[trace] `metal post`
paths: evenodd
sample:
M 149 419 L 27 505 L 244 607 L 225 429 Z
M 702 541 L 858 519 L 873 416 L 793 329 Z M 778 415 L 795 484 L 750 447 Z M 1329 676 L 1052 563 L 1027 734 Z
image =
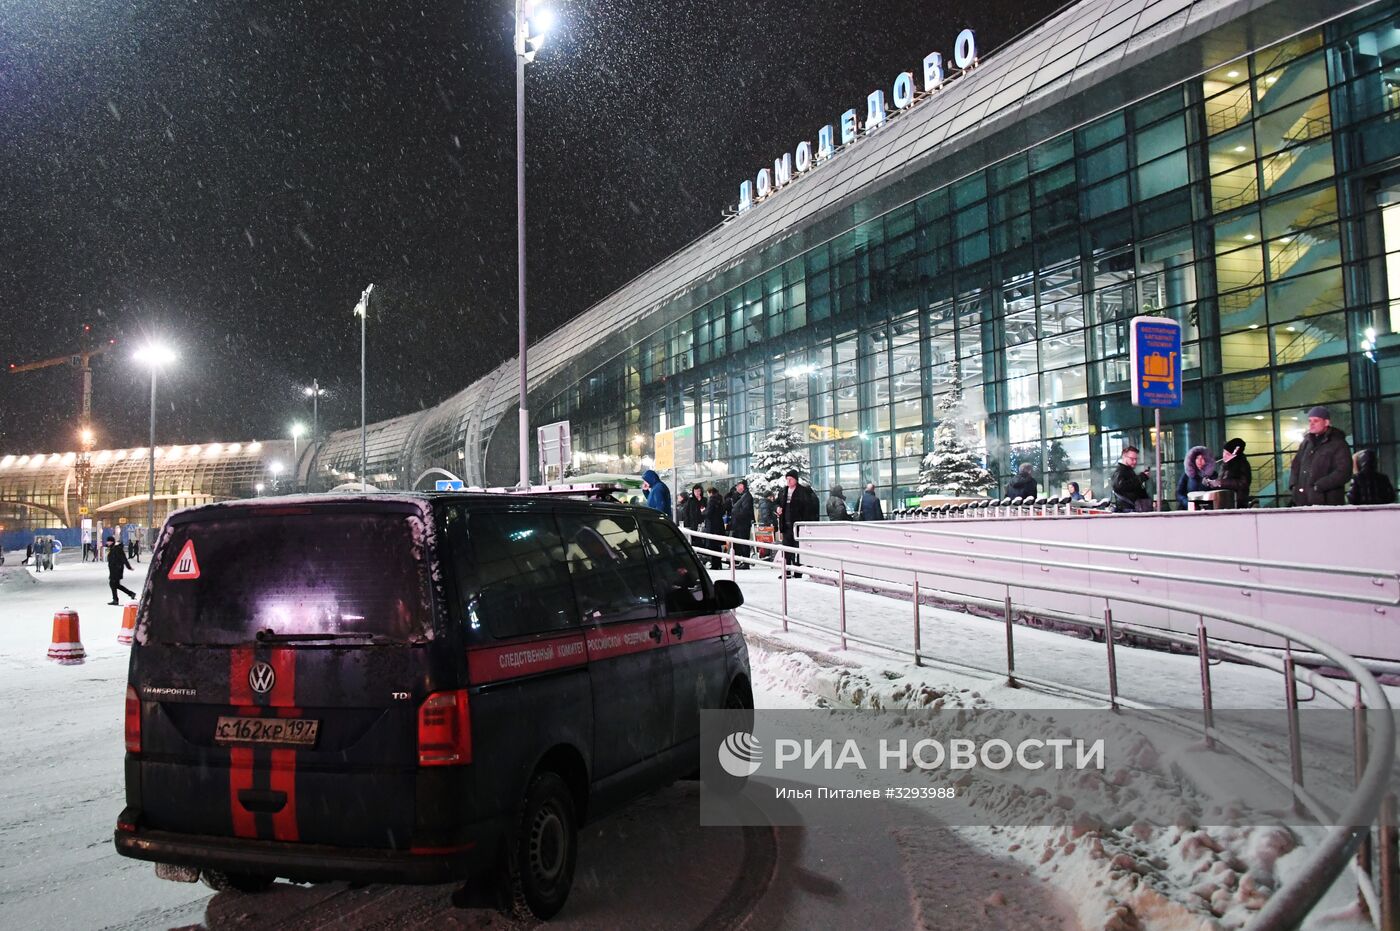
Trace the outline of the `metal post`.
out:
M 1291 774 L 1294 790 L 1294 798 L 1296 806 L 1296 787 L 1301 787 L 1304 783 L 1304 779 L 1301 756 L 1301 737 L 1299 727 L 1298 699 L 1295 678 L 1295 661 L 1291 653 L 1291 640 L 1286 646 L 1286 652 L 1284 660 L 1285 692 L 1288 721 Z
M 1118 706 L 1117 701 L 1118 690 L 1116 669 L 1115 640 L 1111 607 L 1106 605 L 1104 615 L 1105 639 L 1107 649 L 1108 679 L 1110 705 L 1113 710 L 1117 710 Z
M 313 377 L 313 424 L 312 443 L 316 442 L 319 435 L 319 425 L 318 406 L 320 390 L 318 380 Z
M 847 640 L 846 636 L 847 624 L 846 613 L 845 580 L 846 574 L 844 560 L 841 560 L 839 568 L 839 578 L 838 582 L 839 594 L 839 614 L 840 646 L 842 650 L 847 650 Z
M 775 551 L 775 559 L 781 554 L 781 593 L 782 615 L 782 628 L 785 633 L 789 630 L 788 619 L 788 591 L 787 587 L 788 577 L 787 553 L 783 551 Z
M 1359 787 L 1369 756 L 1366 710 L 1362 696 L 1360 685 L 1358 683 L 1354 702 L 1354 720 L 1355 784 Z M 1356 864 L 1360 873 L 1368 880 L 1373 876 L 1372 867 L 1372 838 L 1369 828 L 1363 832 L 1357 849 Z M 1358 893 L 1359 904 L 1364 913 L 1368 907 L 1366 897 Z M 1379 916 L 1370 916 L 1373 920 Z
M 913 640 L 914 664 L 921 667 L 921 631 L 920 608 L 920 593 L 918 577 L 916 572 L 913 582 L 913 605 L 914 617 Z
M 1155 510 L 1159 512 L 1163 510 L 1163 484 L 1161 470 L 1161 408 L 1154 408 L 1154 422 L 1155 426 L 1154 445 L 1155 459 L 1154 476 L 1156 496 Z
M 1379 859 L 1380 881 L 1379 895 L 1382 913 L 1380 927 L 1385 931 L 1400 931 L 1400 883 L 1397 874 L 1397 862 L 1400 857 L 1400 852 L 1397 848 L 1397 803 L 1395 794 L 1389 794 L 1382 801 L 1380 817 L 1379 846 Z
M 525 192 L 524 153 L 525 140 L 524 87 L 525 59 L 523 54 L 517 54 L 516 84 L 517 202 L 518 306 L 519 398 L 519 486 L 526 489 L 529 485 L 529 455 L 527 393 L 526 271 Z M 521 13 L 517 6 L 517 32 L 521 27 L 519 20 Z
M 1007 661 L 1007 682 L 1010 687 L 1018 687 L 1014 675 L 1014 668 L 1013 613 L 1011 596 L 1008 585 L 1004 600 L 1004 608 L 1005 630 Z
M 150 428 L 149 433 L 148 466 L 148 516 L 147 523 L 148 531 L 154 529 L 154 495 L 155 491 L 154 470 L 154 454 L 157 380 L 158 363 L 152 358 L 151 366 Z
M 1211 685 L 1208 639 L 1203 617 L 1198 616 L 1198 628 L 1197 635 L 1201 677 L 1201 685 L 1205 734 L 1205 744 L 1208 749 L 1214 749 L 1214 740 L 1210 733 L 1213 729 L 1213 701 Z
M 365 490 L 367 483 L 366 383 L 366 324 L 368 309 L 369 290 L 367 289 L 362 298 L 361 307 L 361 447 L 360 479 L 361 490 Z
M 731 536 L 728 546 L 728 558 L 731 581 L 737 581 L 736 576 L 736 562 L 735 545 Z M 677 483 L 677 490 L 679 490 L 679 483 Z M 675 500 L 675 495 L 672 499 Z

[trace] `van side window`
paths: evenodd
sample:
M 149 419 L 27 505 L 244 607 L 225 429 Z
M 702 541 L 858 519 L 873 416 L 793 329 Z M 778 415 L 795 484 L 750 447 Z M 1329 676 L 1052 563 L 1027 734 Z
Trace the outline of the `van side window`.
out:
M 712 600 L 706 578 L 689 546 L 676 528 L 664 521 L 650 520 L 642 522 L 656 588 L 667 614 L 681 614 L 710 609 Z
M 484 629 L 496 639 L 561 630 L 578 624 L 573 595 L 564 561 L 564 552 L 553 514 L 473 512 L 468 517 L 469 566 L 459 559 L 459 576 L 462 580 L 465 622 L 473 629 Z
M 636 520 L 630 516 L 560 513 L 559 518 L 568 564 L 580 613 L 585 624 L 653 618 L 657 616 L 655 597 L 647 560 Z

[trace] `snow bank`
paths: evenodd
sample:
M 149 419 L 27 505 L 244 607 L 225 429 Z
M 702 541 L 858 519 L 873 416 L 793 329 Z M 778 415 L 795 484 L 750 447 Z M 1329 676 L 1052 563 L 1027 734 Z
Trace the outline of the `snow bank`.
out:
M 1138 734 L 1131 765 L 1101 773 L 1068 770 L 1055 774 L 1056 788 L 1023 788 L 1012 776 L 981 770 L 958 774 L 953 784 L 966 789 L 961 798 L 1006 827 L 949 827 L 982 850 L 1009 857 L 1061 890 L 1076 903 L 1083 928 L 1122 931 L 1242 928 L 1307 855 L 1306 845 L 1322 838 L 1321 829 L 1293 830 L 1259 813 L 1210 806 L 1191 782 L 1194 767 L 1182 764 L 1195 748 L 1191 735 L 1168 747 L 1157 733 L 1156 744 Z M 993 682 L 950 681 L 944 672 L 877 659 L 861 662 L 847 651 L 834 660 L 815 651 L 795 649 L 778 637 L 749 633 L 753 678 L 763 688 L 805 693 L 818 707 L 896 710 L 910 709 L 989 710 L 1070 708 L 1073 702 Z M 1349 886 L 1345 878 L 1305 927 L 1365 927 L 1347 907 Z M 1099 814 L 1110 809 L 1140 811 L 1139 818 L 1108 823 Z M 949 777 L 941 771 L 927 773 L 931 780 Z M 976 715 L 961 718 L 975 727 Z

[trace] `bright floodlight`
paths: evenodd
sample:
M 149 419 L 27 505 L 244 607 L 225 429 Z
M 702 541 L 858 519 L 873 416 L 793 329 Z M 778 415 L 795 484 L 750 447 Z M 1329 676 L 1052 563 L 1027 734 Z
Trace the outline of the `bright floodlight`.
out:
M 541 39 L 551 31 L 555 22 L 555 16 L 552 10 L 546 7 L 536 10 L 531 19 L 531 34 Z
M 256 483 L 254 487 L 255 487 L 255 491 L 259 494 L 263 492 L 265 487 L 263 483 Z
M 176 357 L 174 352 L 169 346 L 159 343 L 150 343 L 137 350 L 133 356 L 134 360 L 140 363 L 157 367 L 169 364 L 175 361 Z
M 304 425 L 300 423 L 293 423 L 290 428 L 290 435 L 294 438 L 298 439 L 305 434 L 306 429 Z
M 94 439 L 94 433 L 91 429 L 85 428 L 80 431 L 80 439 L 85 443 L 92 443 Z
M 279 462 L 272 462 L 269 467 L 269 470 L 273 476 L 279 475 L 283 469 L 283 465 Z

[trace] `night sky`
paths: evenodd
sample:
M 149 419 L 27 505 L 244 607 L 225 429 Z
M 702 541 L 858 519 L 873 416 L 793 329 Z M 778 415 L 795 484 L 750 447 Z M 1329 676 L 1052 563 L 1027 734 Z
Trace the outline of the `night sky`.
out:
M 316 377 L 333 392 L 321 404 L 323 430 L 359 423 L 359 326 L 351 311 L 366 283 L 376 283 L 369 325 L 369 416 L 372 421 L 432 405 L 516 353 L 514 68 L 511 0 L 399 3 L 58 0 L 0 0 L 0 364 L 64 355 L 77 345 L 82 323 L 122 346 L 93 363 L 98 448 L 145 445 L 149 379 L 128 357 L 150 333 L 176 344 L 181 361 L 161 382 L 159 443 L 274 439 L 311 414 L 299 387 Z M 1063 0 L 984 0 L 962 4 L 773 0 L 747 4 L 709 0 L 560 0 L 556 30 L 527 74 L 528 293 L 533 341 L 717 224 L 743 179 L 864 99 L 933 50 L 949 56 L 959 29 L 974 28 L 982 57 L 1049 15 Z M 0 372 L 0 453 L 76 449 L 76 372 L 62 367 L 16 375 Z

